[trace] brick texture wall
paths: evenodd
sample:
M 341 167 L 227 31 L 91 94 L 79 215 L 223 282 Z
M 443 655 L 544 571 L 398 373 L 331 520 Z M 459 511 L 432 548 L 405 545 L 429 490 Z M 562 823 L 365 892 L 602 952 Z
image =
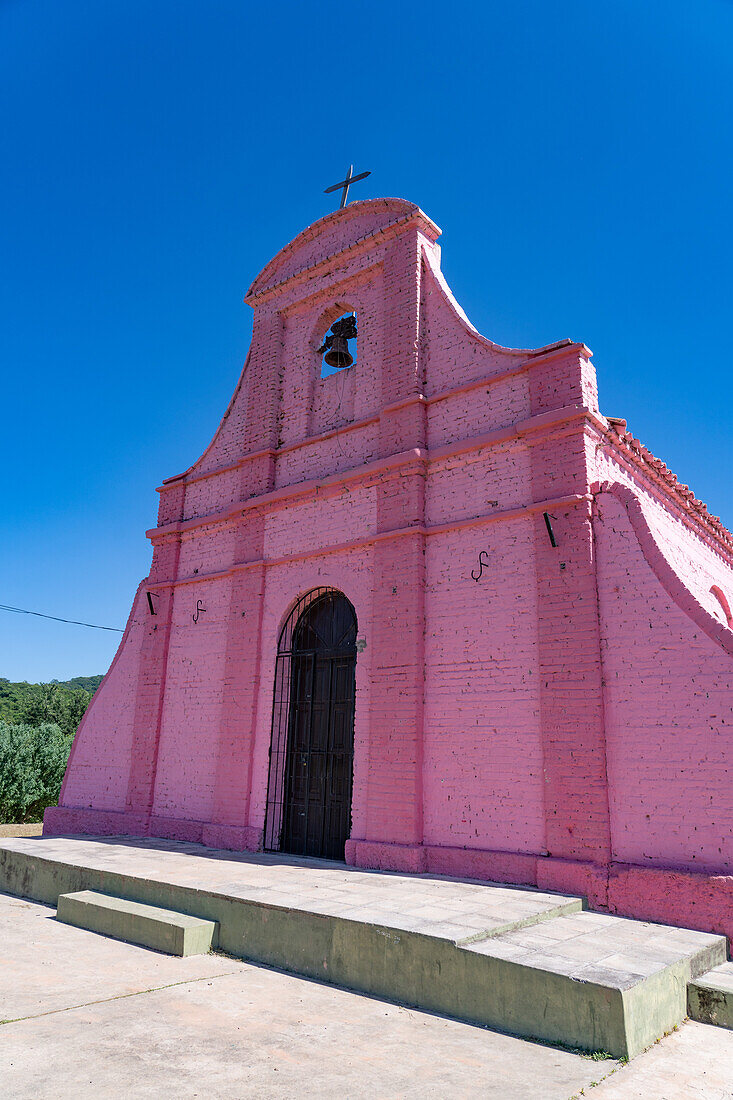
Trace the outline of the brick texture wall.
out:
M 141 586 L 118 655 L 78 732 L 59 808 L 48 812 L 45 831 L 130 832 L 178 837 L 236 848 L 258 848 L 265 816 L 275 662 L 280 631 L 296 601 L 315 586 L 332 586 L 349 597 L 358 618 L 353 804 L 347 861 L 367 866 L 440 871 L 583 891 L 598 906 L 634 911 L 634 875 L 656 872 L 681 876 L 647 894 L 662 915 L 674 920 L 672 895 L 693 920 L 695 888 L 707 897 L 702 923 L 733 929 L 731 878 L 733 799 L 727 762 L 733 725 L 733 635 L 716 589 L 733 601 L 733 542 L 644 450 L 600 414 L 589 349 L 566 339 L 542 349 L 504 349 L 477 333 L 451 295 L 440 270 L 439 230 L 417 207 L 400 199 L 355 203 L 306 229 L 267 265 L 246 296 L 254 311 L 253 342 L 236 392 L 209 447 L 193 467 L 162 484 L 151 573 Z M 354 367 L 323 379 L 318 348 L 331 322 L 351 309 L 358 313 L 358 354 Z M 713 872 L 727 884 L 719 896 L 708 880 Z

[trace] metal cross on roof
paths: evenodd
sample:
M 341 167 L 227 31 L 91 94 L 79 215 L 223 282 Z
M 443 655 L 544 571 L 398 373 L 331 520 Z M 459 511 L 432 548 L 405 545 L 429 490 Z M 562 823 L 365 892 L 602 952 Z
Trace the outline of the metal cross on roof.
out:
M 364 179 L 371 174 L 370 170 L 353 176 L 353 163 L 349 168 L 348 172 L 344 180 L 325 189 L 323 193 L 330 193 L 342 188 L 342 195 L 339 209 L 344 208 L 346 204 L 350 185 L 354 182 Z

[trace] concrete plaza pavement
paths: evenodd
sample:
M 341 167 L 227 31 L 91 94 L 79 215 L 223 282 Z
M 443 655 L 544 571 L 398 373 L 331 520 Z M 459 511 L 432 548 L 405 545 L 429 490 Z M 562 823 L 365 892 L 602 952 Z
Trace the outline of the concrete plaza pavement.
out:
M 355 1098 L 480 1097 L 489 1100 L 563 1100 L 582 1095 L 604 1100 L 689 1100 L 730 1100 L 733 1096 L 733 1032 L 689 1022 L 626 1066 L 519 1039 L 214 954 L 184 958 L 169 957 L 56 922 L 53 908 L 0 894 L 0 1021 L 0 1091 L 7 1100 L 174 1097 L 179 1098 L 292 1097 Z

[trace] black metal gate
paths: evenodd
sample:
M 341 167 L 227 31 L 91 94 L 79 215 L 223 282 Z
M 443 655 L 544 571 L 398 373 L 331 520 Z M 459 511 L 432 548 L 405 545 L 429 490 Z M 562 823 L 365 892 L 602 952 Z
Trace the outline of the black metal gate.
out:
M 281 634 L 276 667 L 265 836 L 265 849 L 343 860 L 345 843 L 350 831 L 353 755 L 356 645 L 357 620 L 353 607 L 343 594 L 331 588 L 317 588 L 303 597 L 290 615 Z

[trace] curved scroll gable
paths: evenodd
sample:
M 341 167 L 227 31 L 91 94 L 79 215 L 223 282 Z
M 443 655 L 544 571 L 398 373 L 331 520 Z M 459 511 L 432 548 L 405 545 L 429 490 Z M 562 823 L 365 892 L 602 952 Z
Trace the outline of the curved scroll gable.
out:
M 441 270 L 438 253 L 427 248 L 423 248 L 423 256 L 436 286 L 446 306 L 450 309 L 464 334 L 477 341 L 488 350 L 496 354 L 524 359 L 545 354 L 558 349 L 572 346 L 576 343 L 568 337 L 538 348 L 513 348 L 500 345 L 487 338 L 476 329 L 455 297 Z M 584 347 L 578 343 L 578 347 Z
M 234 418 L 232 414 L 241 400 L 241 417 L 243 421 L 246 414 L 247 394 L 246 386 L 247 378 L 247 372 L 250 360 L 251 348 L 247 354 L 246 359 L 233 394 L 210 442 L 200 456 L 186 469 L 180 473 L 164 479 L 162 486 L 164 488 L 182 479 L 204 473 L 204 466 L 206 473 L 214 472 L 219 466 L 226 467 L 229 463 L 228 459 L 223 457 L 221 461 L 216 462 L 216 444 L 220 442 L 227 429 L 236 430 L 233 424 Z M 214 458 L 213 462 L 209 465 L 204 461 L 208 458 Z
M 616 497 L 624 507 L 645 560 L 669 596 L 684 613 L 713 641 L 733 657 L 733 633 L 702 605 L 672 567 L 656 541 L 639 499 L 628 486 L 618 482 L 607 482 L 598 485 L 595 495 L 606 492 Z

